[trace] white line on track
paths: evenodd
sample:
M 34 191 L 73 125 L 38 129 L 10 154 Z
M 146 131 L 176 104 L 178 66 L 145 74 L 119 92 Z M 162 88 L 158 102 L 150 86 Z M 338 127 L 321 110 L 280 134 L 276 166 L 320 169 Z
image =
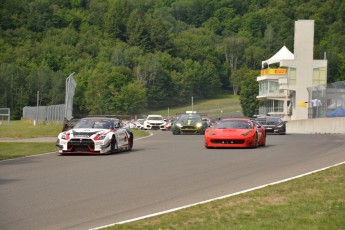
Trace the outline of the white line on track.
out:
M 154 213 L 147 215 L 131 219 L 118 222 L 98 227 L 90 229 L 91 230 L 96 230 L 109 227 L 116 225 L 123 224 L 140 220 L 160 215 L 169 213 L 183 209 L 198 205 L 230 197 L 248 192 L 260 189 L 268 186 L 277 184 L 281 183 L 295 179 L 315 173 L 321 171 L 334 167 L 344 164 L 345 164 L 345 160 L 344 162 L 339 163 L 326 167 L 316 170 L 299 175 L 274 182 L 256 187 L 245 190 L 230 194 L 203 201 L 171 209 L 165 211 Z

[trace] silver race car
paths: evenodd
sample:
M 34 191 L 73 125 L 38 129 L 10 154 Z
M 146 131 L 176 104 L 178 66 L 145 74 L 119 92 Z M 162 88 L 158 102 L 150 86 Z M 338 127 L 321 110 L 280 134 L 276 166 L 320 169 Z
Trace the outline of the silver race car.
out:
M 56 143 L 58 150 L 57 152 L 62 155 L 65 154 L 109 154 L 121 151 L 132 150 L 133 146 L 133 134 L 129 128 L 122 125 L 120 120 L 116 118 L 101 117 L 82 118 L 72 129 L 62 132 L 58 135 L 58 139 Z

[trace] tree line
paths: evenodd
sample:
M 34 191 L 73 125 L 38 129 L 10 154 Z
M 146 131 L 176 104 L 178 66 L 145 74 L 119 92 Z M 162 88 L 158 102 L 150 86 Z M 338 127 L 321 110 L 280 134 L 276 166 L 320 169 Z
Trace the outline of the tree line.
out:
M 315 19 L 314 59 L 322 59 L 326 51 L 328 62 L 328 82 L 344 80 L 345 60 L 345 1 L 302 0 L 286 1 L 264 0 L 76 0 L 1 0 L 0 5 L 0 107 L 11 107 L 11 119 L 20 119 L 23 106 L 35 106 L 37 102 L 36 93 L 40 92 L 39 105 L 63 104 L 65 96 L 65 78 L 74 71 L 77 85 L 74 101 L 74 111 L 75 115 L 98 114 L 140 114 L 148 110 L 177 106 L 189 103 L 192 95 L 195 100 L 215 97 L 225 91 L 240 95 L 242 107 L 245 115 L 249 116 L 257 112 L 259 102 L 255 98 L 258 93 L 256 78 L 261 68 L 261 61 L 270 57 L 285 44 L 293 52 L 294 22 L 299 19 Z

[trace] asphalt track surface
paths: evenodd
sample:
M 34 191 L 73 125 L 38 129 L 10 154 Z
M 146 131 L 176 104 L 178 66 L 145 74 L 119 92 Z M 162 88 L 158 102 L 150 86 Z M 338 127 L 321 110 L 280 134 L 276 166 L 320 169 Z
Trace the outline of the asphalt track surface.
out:
M 345 135 L 310 135 L 292 134 L 283 136 L 267 135 L 267 146 L 254 149 L 204 149 L 202 135 L 174 135 L 170 132 L 153 131 L 154 136 L 135 141 L 133 151 L 103 156 L 61 156 L 54 153 L 5 161 L 0 161 L 0 230 L 17 229 L 34 230 L 47 229 L 89 229 L 183 206 L 226 195 L 299 175 L 345 161 Z

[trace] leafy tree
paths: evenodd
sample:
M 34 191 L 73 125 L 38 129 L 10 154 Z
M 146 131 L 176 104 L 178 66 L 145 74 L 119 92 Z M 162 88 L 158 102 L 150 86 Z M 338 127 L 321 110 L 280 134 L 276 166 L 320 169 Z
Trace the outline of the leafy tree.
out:
M 191 29 L 180 33 L 177 37 L 173 39 L 174 50 L 172 51 L 173 55 L 177 56 L 183 59 L 190 59 L 202 62 L 206 60 L 212 61 L 217 54 L 215 50 L 216 42 L 215 36 L 212 31 L 202 28 L 197 29 Z
M 88 57 L 89 55 L 93 58 L 97 57 L 98 53 L 100 49 L 99 42 L 103 40 L 102 32 L 98 27 L 85 24 L 82 24 L 80 28 L 80 35 L 79 40 L 75 47 L 76 51 L 80 53 L 82 57 L 83 56 L 84 56 Z
M 241 83 L 240 88 L 241 86 L 240 97 L 240 102 L 243 112 L 243 114 L 247 117 L 251 117 L 256 114 L 258 113 L 259 103 L 259 102 L 256 97 L 258 95 L 259 91 L 259 86 L 256 80 L 257 75 L 258 76 L 259 72 L 257 71 L 247 71 L 242 77 Z
M 223 50 L 225 57 L 226 62 L 229 68 L 230 76 L 230 83 L 234 90 L 234 95 L 238 94 L 237 93 L 238 85 L 238 81 L 235 79 L 231 79 L 232 77 L 232 73 L 234 73 L 242 63 L 244 51 L 248 41 L 245 37 L 235 36 L 233 37 L 229 37 L 225 39 L 224 40 L 222 46 L 223 44 Z M 236 76 L 235 74 L 234 77 Z
M 241 61 L 243 58 L 243 54 L 248 41 L 245 37 L 233 36 L 234 37 L 229 37 L 223 40 L 223 48 L 226 62 L 228 63 L 231 72 L 236 71 L 239 65 L 241 65 Z
M 128 20 L 129 14 L 130 16 L 132 10 L 130 5 L 130 1 L 124 0 L 116 0 L 112 1 L 109 1 L 108 11 L 106 13 L 104 19 L 105 31 L 109 34 L 114 38 L 118 38 L 124 41 L 127 39 L 125 36 L 127 33 L 127 28 L 126 21 Z
M 146 88 L 142 87 L 142 85 L 137 81 L 135 81 L 130 83 L 123 87 L 120 93 L 116 99 L 119 103 L 114 103 L 120 106 L 113 112 L 116 114 L 118 113 L 128 115 L 133 115 L 142 114 L 146 109 L 147 105 Z
M 37 32 L 41 32 L 47 29 L 53 25 L 52 19 L 53 17 L 53 10 L 51 9 L 50 2 L 49 0 L 35 0 L 30 3 L 29 2 L 28 11 L 27 25 L 30 30 Z
M 124 88 L 131 94 L 133 89 L 138 88 L 136 84 L 132 85 L 128 88 L 125 88 L 134 81 L 134 77 L 132 74 L 131 70 L 125 67 L 112 67 L 111 71 L 106 75 L 105 80 L 104 88 L 101 93 L 102 101 L 105 107 L 105 113 L 125 114 L 130 111 L 132 112 L 136 109 L 127 104 L 133 99 L 138 99 L 132 95 L 126 95 L 123 91 Z M 145 92 L 145 90 L 139 92 Z M 121 101 L 125 99 L 127 101 Z M 131 97 L 133 98 L 126 98 Z
M 204 27 L 210 30 L 216 34 L 221 35 L 223 29 L 220 21 L 215 17 L 212 17 L 208 19 L 203 25 L 203 27 Z
M 249 92 L 250 87 L 244 88 L 240 83 L 245 75 L 261 66 L 261 61 L 268 58 L 284 45 L 293 49 L 294 43 L 294 21 L 299 18 L 315 19 L 315 34 L 314 55 L 316 59 L 322 59 L 326 51 L 328 62 L 328 82 L 344 80 L 345 5 L 345 1 L 288 1 L 244 0 L 240 1 L 218 0 L 93 0 L 31 0 L 27 1 L 13 0 L 1 0 L 0 5 L 0 73 L 1 81 L 0 104 L 11 108 L 15 118 L 20 118 L 22 106 L 36 105 L 36 92 L 41 91 L 41 105 L 61 103 L 64 97 L 64 80 L 69 73 L 76 72 L 77 87 L 75 97 L 75 111 L 81 115 L 113 113 L 139 113 L 147 101 L 146 108 L 154 108 L 181 105 L 189 102 L 192 95 L 196 100 L 215 96 L 222 89 L 233 90 L 233 93 Z M 246 65 L 249 69 L 247 73 L 240 67 Z M 134 91 L 138 91 L 140 98 L 136 98 Z M 253 96 L 257 90 L 253 88 Z M 252 82 L 256 82 L 253 76 Z
M 244 23 L 243 24 L 244 30 L 250 32 L 251 36 L 254 38 L 262 38 L 264 34 L 266 27 L 267 27 L 266 22 L 266 12 L 262 11 L 254 11 L 256 12 L 251 12 L 246 14 L 243 18 Z
M 136 46 L 132 47 L 127 44 L 122 42 L 117 42 L 115 47 L 112 50 L 111 56 L 110 60 L 113 65 L 118 66 L 124 66 L 133 69 L 135 66 L 136 61 L 136 57 L 144 55 L 144 51 L 140 49 L 141 48 Z
M 170 90 L 173 86 L 172 87 L 172 82 L 170 76 L 169 76 L 164 73 L 162 73 L 156 81 L 147 88 L 147 100 L 148 102 L 147 107 L 151 109 L 155 109 L 167 107 L 171 105 L 170 100 L 173 96 L 171 90 Z
M 168 35 L 168 31 L 165 25 L 164 24 L 162 19 L 158 18 L 153 18 L 151 16 L 147 17 L 146 16 L 147 30 L 148 28 L 149 38 L 149 42 L 148 51 L 161 51 L 168 50 L 171 48 L 171 44 L 170 39 Z
M 248 46 L 245 50 L 244 54 L 245 62 L 246 66 L 247 66 L 251 69 L 260 69 L 261 67 L 261 62 L 269 57 L 267 55 L 269 52 L 265 49 L 260 47 L 254 46 Z
M 89 11 L 88 24 L 95 26 L 99 28 L 103 28 L 106 20 L 107 16 L 100 16 L 102 15 L 106 15 L 106 13 L 108 10 L 108 1 L 106 0 L 89 0 L 87 6 L 86 6 L 88 13 Z M 110 34 L 112 30 L 110 24 L 112 23 L 109 23 L 108 31 L 109 30 Z M 110 14 L 109 17 L 111 17 Z
M 111 65 L 108 63 L 101 62 L 96 65 L 95 69 L 91 72 L 89 78 L 87 79 L 88 83 L 87 84 L 87 88 L 85 92 L 86 102 L 86 108 L 89 110 L 90 114 L 104 114 L 107 110 L 107 105 L 103 102 L 104 97 L 103 92 L 106 86 L 106 79 L 108 75 L 111 71 Z
M 51 104 L 52 96 L 52 77 L 55 73 L 48 67 L 44 66 L 40 66 L 39 68 L 33 71 L 31 71 L 27 78 L 27 87 L 29 95 L 29 105 L 36 105 L 37 103 L 37 91 L 39 91 L 39 105 L 47 105 Z M 64 79 L 61 80 L 64 82 Z M 63 101 L 61 102 L 59 103 L 63 103 Z M 58 87 L 58 85 L 55 86 Z
M 133 10 L 129 16 L 129 18 L 127 24 L 127 29 L 126 34 L 128 38 L 127 42 L 128 42 L 129 45 L 134 46 L 140 46 L 144 48 L 145 50 L 149 50 L 150 48 L 150 37 L 147 25 L 145 21 L 145 17 L 144 13 L 137 10 Z
M 3 30 L 14 29 L 24 26 L 26 22 L 28 13 L 27 11 L 29 2 L 28 1 L 16 0 L 2 0 L 0 3 L 0 25 Z
M 25 69 L 14 64 L 8 64 L 4 63 L 0 65 L 0 80 L 3 84 L 0 84 L 0 107 L 11 108 L 11 119 L 19 119 L 22 114 L 20 109 L 28 104 L 28 95 L 25 89 L 26 81 L 25 79 L 26 69 Z
M 243 67 L 239 69 L 232 72 L 230 79 L 230 80 L 234 95 L 237 95 L 240 89 L 242 78 L 243 80 L 243 76 L 245 76 L 248 72 L 249 71 L 247 67 Z
M 211 98 L 217 95 L 219 90 L 221 86 L 220 74 L 217 73 L 217 67 L 212 63 L 208 61 L 205 61 L 202 66 L 199 84 L 200 97 L 203 98 Z
M 158 54 L 153 54 L 149 53 L 141 57 L 138 57 L 137 61 L 137 65 L 135 68 L 136 79 L 145 87 L 149 87 L 155 83 L 163 72 L 163 69 L 160 62 Z
M 187 24 L 191 24 L 196 27 L 199 27 L 202 23 L 204 21 L 208 18 L 213 14 L 211 7 L 212 4 L 209 1 L 208 3 L 204 0 L 180 0 L 175 2 L 171 5 L 174 15 L 177 20 L 180 20 L 186 22 Z

